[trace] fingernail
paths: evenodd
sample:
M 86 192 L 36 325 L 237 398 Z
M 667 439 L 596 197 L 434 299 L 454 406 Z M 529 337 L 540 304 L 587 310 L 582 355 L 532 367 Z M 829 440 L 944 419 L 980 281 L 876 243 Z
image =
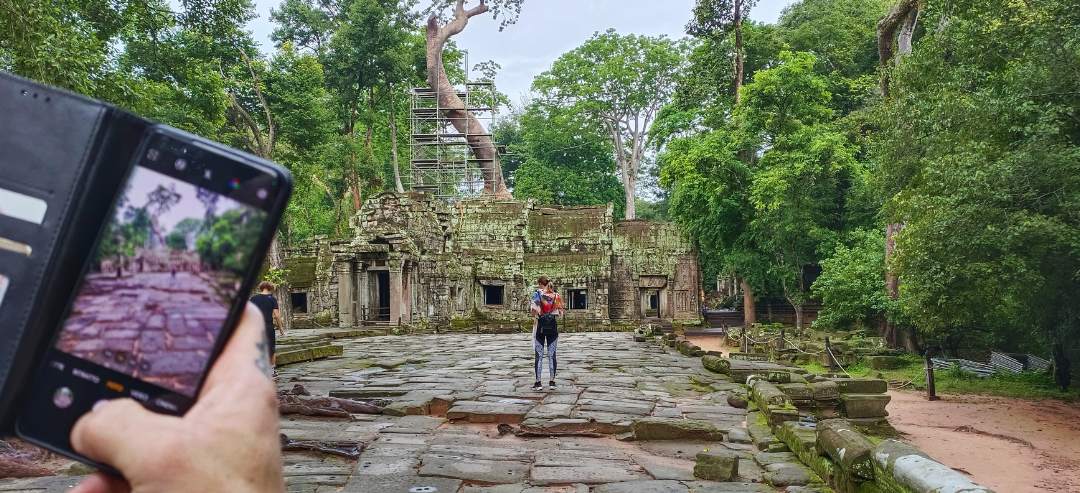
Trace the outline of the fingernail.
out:
M 92 412 L 95 411 L 99 410 L 102 406 L 108 403 L 109 401 L 105 399 L 100 399 L 102 400 L 99 400 L 94 404 L 92 408 Z

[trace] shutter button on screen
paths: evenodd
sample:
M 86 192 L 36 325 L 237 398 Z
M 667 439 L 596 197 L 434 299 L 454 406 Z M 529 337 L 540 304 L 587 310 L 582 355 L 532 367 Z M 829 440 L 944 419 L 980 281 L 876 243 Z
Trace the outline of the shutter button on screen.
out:
M 53 403 L 57 408 L 64 409 L 70 407 L 73 402 L 74 398 L 73 392 L 67 387 L 60 387 L 55 392 L 53 396 Z

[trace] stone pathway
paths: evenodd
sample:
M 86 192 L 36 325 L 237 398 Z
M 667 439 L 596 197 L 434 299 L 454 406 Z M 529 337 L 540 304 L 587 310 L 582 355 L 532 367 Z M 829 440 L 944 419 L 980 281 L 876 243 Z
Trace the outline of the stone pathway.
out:
M 532 392 L 532 349 L 527 336 L 466 334 L 343 339 L 344 356 L 279 368 L 279 388 L 285 391 L 300 383 L 313 395 L 389 399 L 386 415 L 352 415 L 351 420 L 284 415 L 281 429 L 291 440 L 358 441 L 367 444 L 358 461 L 312 452 L 284 452 L 287 491 L 301 493 L 349 492 L 430 493 L 614 493 L 767 492 L 786 491 L 761 483 L 776 465 L 794 458 L 760 451 L 751 442 L 745 425 L 746 411 L 727 404 L 728 393 L 742 391 L 742 387 L 703 369 L 699 358 L 686 357 L 655 343 L 635 343 L 631 333 L 579 333 L 560 336 L 558 385 L 552 390 Z M 696 454 L 703 451 L 738 457 L 738 476 L 729 482 L 700 481 L 693 474 Z M 0 482 L 0 491 L 61 491 L 73 478 L 45 478 Z M 629 440 L 630 430 L 651 440 Z
M 89 275 L 83 293 L 58 341 L 58 348 L 70 354 L 180 392 L 191 394 L 213 347 L 216 334 L 227 314 L 226 304 L 208 274 L 179 272 L 174 276 L 170 273 L 133 273 L 120 279 L 108 274 Z
M 751 444 L 693 439 L 641 441 L 621 441 L 616 438 L 630 431 L 634 422 L 650 416 L 660 421 L 708 422 L 724 433 L 735 428 L 734 437 L 745 436 L 745 411 L 727 405 L 727 393 L 742 387 L 703 369 L 699 359 L 685 357 L 651 343 L 637 343 L 626 333 L 577 333 L 559 337 L 559 372 L 556 389 L 532 392 L 532 348 L 526 335 L 478 335 L 468 334 L 366 338 L 345 341 L 345 357 L 280 368 L 279 387 L 285 390 L 300 382 L 314 395 L 392 399 L 388 411 L 404 416 L 354 416 L 354 422 L 289 416 L 282 419 L 282 432 L 296 440 L 358 440 L 369 443 L 357 464 L 308 453 L 286 453 L 288 491 L 303 492 L 469 492 L 473 493 L 608 492 L 739 492 L 778 491 L 758 483 L 765 472 L 752 458 L 756 451 Z M 723 483 L 694 480 L 693 470 L 696 453 L 719 446 L 742 455 L 737 482 Z M 499 423 L 539 435 L 564 433 L 568 436 L 538 437 L 499 435 Z

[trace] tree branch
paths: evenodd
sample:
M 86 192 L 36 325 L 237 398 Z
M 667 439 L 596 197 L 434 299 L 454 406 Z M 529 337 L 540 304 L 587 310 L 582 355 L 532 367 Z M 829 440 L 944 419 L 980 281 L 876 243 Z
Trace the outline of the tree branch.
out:
M 918 0 L 900 0 L 877 24 L 879 58 L 879 62 L 882 72 L 880 84 L 883 96 L 888 97 L 889 87 L 888 67 L 895 54 L 894 47 L 897 31 L 912 11 L 918 9 Z
M 276 132 L 273 120 L 269 106 L 260 88 L 261 81 L 255 72 L 251 60 L 241 48 L 240 53 L 252 77 L 256 95 L 261 105 L 267 121 L 267 142 L 268 146 L 260 150 L 261 157 L 266 158 L 270 158 L 276 142 Z

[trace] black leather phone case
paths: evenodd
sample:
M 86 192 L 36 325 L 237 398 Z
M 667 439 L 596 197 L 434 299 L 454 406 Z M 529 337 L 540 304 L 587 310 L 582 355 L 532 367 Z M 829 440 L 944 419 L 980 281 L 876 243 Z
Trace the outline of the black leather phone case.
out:
M 0 237 L 30 246 L 31 254 L 25 255 L 0 249 L 0 273 L 9 279 L 9 288 L 0 303 L 0 434 L 11 434 L 18 402 L 52 340 L 108 216 L 146 136 L 158 125 L 95 100 L 43 85 L 0 71 L 0 188 L 43 200 L 48 207 L 41 225 L 0 214 Z M 213 146 L 249 160 L 265 161 L 219 145 Z
M 0 214 L 0 237 L 28 245 L 32 249 L 29 256 L 0 249 L 0 273 L 9 278 L 9 286 L 0 306 L 0 433 L 11 433 L 16 399 L 29 381 L 60 320 L 63 305 L 69 300 L 82 268 L 133 160 L 142 136 L 151 126 L 149 122 L 102 103 L 0 72 L 0 187 L 46 201 L 47 209 L 41 225 Z

